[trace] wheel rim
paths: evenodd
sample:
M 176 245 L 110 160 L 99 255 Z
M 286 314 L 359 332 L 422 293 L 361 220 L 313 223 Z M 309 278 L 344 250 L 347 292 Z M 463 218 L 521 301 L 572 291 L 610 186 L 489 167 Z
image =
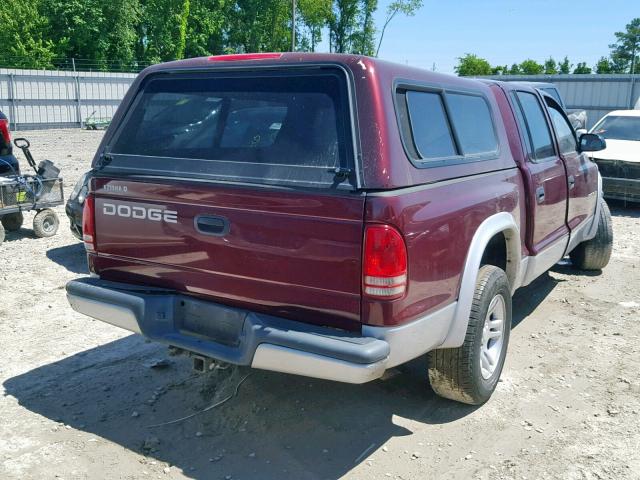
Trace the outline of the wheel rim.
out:
M 43 229 L 46 233 L 50 233 L 54 230 L 55 226 L 55 220 L 49 216 L 48 216 L 46 217 L 45 217 L 42 224 L 43 228 Z
M 483 327 L 480 356 L 481 374 L 484 379 L 489 379 L 494 373 L 498 365 L 503 346 L 506 311 L 505 301 L 502 295 L 496 295 L 490 303 Z

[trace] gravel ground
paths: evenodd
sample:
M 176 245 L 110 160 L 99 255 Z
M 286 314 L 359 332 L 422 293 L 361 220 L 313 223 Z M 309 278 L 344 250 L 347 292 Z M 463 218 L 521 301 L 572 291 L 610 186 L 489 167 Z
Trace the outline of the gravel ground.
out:
M 121 330 L 74 313 L 65 301 L 64 282 L 86 273 L 83 246 L 70 234 L 62 206 L 57 209 L 63 223 L 57 236 L 38 240 L 27 227 L 9 235 L 0 252 L 0 479 L 286 479 L 460 478 L 497 479 L 640 479 L 640 242 L 640 210 L 613 203 L 615 246 L 611 263 L 601 275 L 584 275 L 563 262 L 528 287 L 519 291 L 514 300 L 514 325 L 506 368 L 496 393 L 487 404 L 476 409 L 437 398 L 426 384 L 423 358 L 391 378 L 359 387 L 259 371 L 252 372 L 234 398 L 223 405 L 180 422 L 153 428 L 149 426 L 197 413 L 232 394 L 248 371 L 232 369 L 194 376 L 186 358 L 169 356 L 166 349 Z M 36 159 L 51 158 L 63 171 L 68 195 L 76 179 L 87 169 L 102 132 L 59 130 L 24 133 L 31 139 Z

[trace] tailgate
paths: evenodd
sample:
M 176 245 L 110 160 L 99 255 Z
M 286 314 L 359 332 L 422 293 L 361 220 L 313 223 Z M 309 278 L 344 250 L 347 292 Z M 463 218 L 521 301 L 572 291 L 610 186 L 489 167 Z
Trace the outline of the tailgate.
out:
M 266 69 L 244 69 L 158 73 L 145 77 L 121 121 L 107 133 L 95 187 L 97 253 L 94 264 L 104 279 L 162 286 L 267 313 L 311 323 L 357 328 L 360 317 L 360 276 L 364 197 L 358 190 L 346 73 L 334 67 L 282 68 Z
M 287 318 L 351 329 L 356 328 L 360 315 L 361 247 L 362 239 L 364 196 L 353 193 L 331 195 L 316 193 L 296 193 L 216 186 L 185 186 L 106 179 L 95 179 L 95 194 L 97 257 L 93 259 L 93 265 L 103 279 L 165 287 L 210 298 L 222 303 L 233 304 Z

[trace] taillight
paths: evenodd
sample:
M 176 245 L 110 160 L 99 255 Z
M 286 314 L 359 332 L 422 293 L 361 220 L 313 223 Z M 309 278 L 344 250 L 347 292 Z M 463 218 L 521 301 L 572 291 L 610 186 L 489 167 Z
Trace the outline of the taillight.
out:
M 3 118 L 1 119 L 0 120 L 0 136 L 1 136 L 4 143 L 5 147 L 7 147 L 11 145 L 11 136 L 9 127 L 9 123 L 8 119 L 4 118 Z
M 363 266 L 363 290 L 366 295 L 376 297 L 388 299 L 398 298 L 405 294 L 407 282 L 407 254 L 405 242 L 399 232 L 394 228 L 388 225 L 370 225 L 365 228 Z
M 94 197 L 92 193 L 89 193 L 85 199 L 83 210 L 83 215 L 82 228 L 84 245 L 87 252 L 96 252 L 95 223 L 95 210 Z

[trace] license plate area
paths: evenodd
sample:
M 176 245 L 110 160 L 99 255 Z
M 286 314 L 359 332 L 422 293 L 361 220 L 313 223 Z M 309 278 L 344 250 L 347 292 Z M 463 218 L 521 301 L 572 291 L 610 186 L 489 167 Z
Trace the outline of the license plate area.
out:
M 202 338 L 235 348 L 239 345 L 247 312 L 230 308 L 217 304 L 180 296 L 176 303 L 175 326 L 183 334 Z

